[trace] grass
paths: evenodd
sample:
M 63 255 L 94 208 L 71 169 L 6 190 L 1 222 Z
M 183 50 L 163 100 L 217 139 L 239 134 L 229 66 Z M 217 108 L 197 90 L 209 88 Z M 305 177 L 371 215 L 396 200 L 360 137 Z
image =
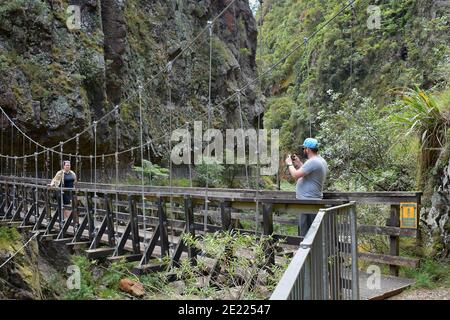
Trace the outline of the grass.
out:
M 111 263 L 106 266 L 90 260 L 83 256 L 73 256 L 73 263 L 80 268 L 81 275 L 80 289 L 71 290 L 65 289 L 62 295 L 63 299 L 75 300 L 116 299 L 130 298 L 131 296 L 120 291 L 118 282 L 125 277 L 141 283 L 145 287 L 146 294 L 142 299 L 213 299 L 223 297 L 227 288 L 231 288 L 241 281 L 248 281 L 248 275 L 241 274 L 240 270 L 248 270 L 255 266 L 260 266 L 256 272 L 261 272 L 265 267 L 265 254 L 267 238 L 260 238 L 249 235 L 228 233 L 215 233 L 206 235 L 201 241 L 192 237 L 186 237 L 185 241 L 191 245 L 195 246 L 209 255 L 217 257 L 223 267 L 222 278 L 211 284 L 205 285 L 198 281 L 203 278 L 208 269 L 204 260 L 199 258 L 196 265 L 192 265 L 187 259 L 182 259 L 179 266 L 171 270 L 145 275 L 138 277 L 130 273 L 133 263 L 122 261 Z M 273 266 L 267 274 L 266 287 L 273 290 L 288 264 Z M 240 297 L 244 299 L 263 299 L 266 295 L 265 291 L 261 289 L 250 290 L 245 289 Z M 168 281 L 167 272 L 177 277 L 178 283 Z M 54 279 L 53 287 L 59 283 L 63 286 L 59 279 Z M 233 258 L 228 258 L 229 253 Z M 230 249 L 225 251 L 225 247 Z
M 295 192 L 296 190 L 296 185 L 288 182 L 289 181 L 283 180 L 280 183 L 280 187 L 281 191 L 290 191 Z
M 11 228 L 3 226 L 4 227 L 0 227 L 0 248 L 6 248 L 20 239 L 20 235 L 18 231 L 14 228 Z
M 424 288 L 431 289 L 442 287 L 450 288 L 450 263 L 447 261 L 440 261 L 430 258 L 424 258 L 421 262 L 420 268 L 402 267 L 400 270 L 400 276 L 404 276 L 406 277 L 415 279 L 416 283 L 413 285 L 412 289 Z
M 101 267 L 94 261 L 90 261 L 87 257 L 81 256 L 73 256 L 72 260 L 75 265 L 79 267 L 81 274 L 81 278 L 80 289 L 66 290 L 64 297 L 67 300 L 88 300 L 100 298 L 103 299 L 119 299 L 123 298 L 123 294 L 119 291 L 119 283 L 120 279 L 127 277 L 128 271 L 131 267 L 129 263 L 122 261 L 111 263 L 107 268 Z

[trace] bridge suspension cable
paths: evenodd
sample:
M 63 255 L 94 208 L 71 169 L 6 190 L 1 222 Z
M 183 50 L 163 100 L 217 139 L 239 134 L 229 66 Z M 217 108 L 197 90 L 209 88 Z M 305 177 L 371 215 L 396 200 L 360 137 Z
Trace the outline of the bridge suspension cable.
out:
M 139 122 L 140 138 L 140 142 L 141 146 L 140 147 L 141 169 L 141 193 L 142 213 L 143 217 L 144 237 L 144 245 L 145 249 L 144 252 L 146 252 L 148 247 L 147 238 L 146 218 L 145 195 L 145 167 L 144 162 L 143 139 L 143 121 L 142 98 L 142 92 L 143 86 L 139 84 Z M 144 254 L 144 261 L 147 265 L 147 256 L 148 255 Z
M 209 53 L 208 88 L 208 104 L 207 108 L 208 111 L 207 116 L 207 126 L 208 130 L 211 129 L 211 106 L 212 102 L 211 98 L 212 90 L 212 55 L 213 49 L 212 45 L 213 33 L 213 22 L 208 20 L 209 32 Z M 204 224 L 204 231 L 206 234 L 207 230 L 208 205 L 209 199 L 208 200 L 209 179 L 209 163 L 212 159 L 207 159 L 206 166 L 206 178 L 205 201 Z
M 3 267 L 10 261 L 21 251 L 36 237 L 40 234 L 39 233 L 38 231 L 31 236 L 23 246 L 16 251 L 4 262 L 0 265 L 0 270 Z
M 304 45 L 305 45 L 322 30 L 334 20 L 351 5 L 357 1 L 353 0 L 343 7 L 335 14 L 308 37 L 304 42 L 297 45 L 290 51 L 266 70 L 260 74 L 254 79 L 250 81 L 228 97 L 223 100 L 212 108 L 211 97 L 209 97 L 208 114 L 208 122 L 210 122 L 212 113 L 230 99 L 238 95 L 238 91 L 240 94 L 250 86 L 277 67 L 296 51 Z M 171 62 L 175 61 L 182 53 L 189 49 L 194 42 L 207 30 L 212 31 L 212 23 L 218 19 L 235 1 L 232 1 L 219 15 L 208 23 L 208 26 L 201 31 Z M 101 157 L 103 158 L 113 156 L 117 156 L 124 153 L 131 152 L 133 155 L 133 150 L 142 147 L 142 143 L 140 146 L 130 148 L 126 150 L 109 154 L 99 155 L 94 155 L 94 158 Z M 1 111 L 6 117 L 9 122 L 13 124 L 12 133 L 14 132 L 14 127 L 29 140 L 35 142 L 20 129 L 0 106 Z M 66 156 L 68 155 L 61 152 L 57 152 L 54 147 L 50 148 L 40 145 L 38 142 L 36 145 L 44 149 L 37 154 L 46 153 L 47 155 L 50 151 L 53 159 L 53 153 L 61 154 Z M 7 159 L 7 165 L 9 160 L 18 160 L 17 156 L 6 156 L 2 154 L 0 156 Z M 88 156 L 78 155 L 78 159 L 89 158 L 92 162 L 93 156 Z M 117 106 L 103 117 L 105 117 L 113 113 L 112 111 L 117 112 L 118 106 Z M 78 139 L 81 133 L 80 133 L 62 143 L 66 143 L 74 138 Z M 34 153 L 29 155 L 22 155 L 22 157 L 34 157 Z M 167 136 L 170 134 L 167 134 L 152 140 L 153 141 Z M 260 113 L 258 113 L 258 128 L 260 124 Z M 210 51 L 210 70 L 211 68 L 212 53 Z M 169 67 L 167 65 L 161 70 L 165 70 Z M 211 79 L 209 79 L 209 87 L 211 84 Z M 81 132 L 84 133 L 88 128 Z M 150 144 L 149 140 L 146 144 Z M 53 165 L 53 161 L 51 161 L 52 167 Z M 211 40 L 210 42 L 210 48 L 211 46 Z M 258 161 L 259 159 L 259 153 L 258 155 Z
M 114 161 L 115 165 L 115 184 L 116 192 L 115 197 L 116 201 L 115 206 L 115 210 L 116 226 L 115 231 L 116 243 L 119 244 L 118 238 L 119 236 L 119 216 L 118 218 L 119 207 L 118 203 L 119 197 L 118 193 L 119 175 L 119 156 L 118 152 L 119 142 L 119 115 L 118 108 L 116 108 L 115 119 L 115 151 L 116 149 Z
M 240 92 L 244 92 L 247 88 L 259 81 L 266 75 L 277 67 L 284 62 L 293 54 L 301 48 L 312 39 L 316 36 L 348 8 L 358 0 L 353 0 L 344 6 L 335 14 L 329 19 L 323 23 L 320 27 L 313 32 L 307 37 L 307 41 L 304 41 L 297 45 L 286 54 L 275 62 L 270 67 L 260 74 L 255 78 L 249 81 L 243 87 L 239 88 Z M 213 110 L 216 110 L 224 104 L 230 100 L 236 97 L 237 93 L 235 92 L 214 106 Z
M 94 160 L 93 158 L 94 164 L 94 222 L 94 231 L 96 235 L 98 231 L 98 230 L 96 226 L 97 218 L 97 204 L 98 200 L 97 195 L 97 148 L 97 123 L 95 120 L 93 124 L 94 136 Z
M 213 23 L 219 19 L 237 0 L 232 0 L 218 15 L 208 22 L 207 26 L 202 29 L 171 61 L 171 64 L 177 60 L 196 43 L 198 39 L 200 39 L 203 34 L 210 29 L 209 23 Z M 85 133 L 92 129 L 95 123 L 99 123 L 103 121 L 115 113 L 115 109 L 119 107 L 119 104 L 117 106 L 95 121 L 91 124 L 86 127 L 80 132 L 73 136 L 63 142 L 63 144 L 73 141 L 76 137 Z M 35 144 L 41 148 L 45 150 L 49 148 L 51 152 L 55 152 L 54 148 L 58 148 L 59 144 L 52 147 L 47 147 L 41 144 L 33 139 L 18 127 L 10 118 L 1 106 L 0 108 L 1 112 L 5 115 L 9 122 L 25 137 L 31 142 Z M 153 80 L 166 72 L 168 67 L 168 63 L 163 68 L 143 84 L 143 87 L 145 87 L 153 82 Z M 128 102 L 138 94 L 135 92 L 122 101 L 120 105 L 124 104 Z M 31 154 L 30 155 L 26 155 L 26 157 L 31 157 L 35 155 Z M 134 149 L 141 148 L 139 146 Z

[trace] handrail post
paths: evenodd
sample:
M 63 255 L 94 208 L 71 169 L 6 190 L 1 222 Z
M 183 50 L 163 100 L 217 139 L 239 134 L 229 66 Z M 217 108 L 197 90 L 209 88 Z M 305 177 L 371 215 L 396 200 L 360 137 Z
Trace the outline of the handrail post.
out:
M 323 293 L 323 300 L 329 300 L 329 288 L 328 263 L 328 258 L 329 254 L 327 236 L 328 236 L 326 232 L 327 228 L 326 227 L 329 221 L 328 216 L 328 215 L 332 213 L 326 213 L 324 217 L 323 223 L 321 227 L 322 241 L 321 245 L 322 245 L 322 271 Z
M 358 253 L 357 230 L 357 226 L 356 207 L 354 202 L 353 204 L 349 209 L 350 220 L 351 236 L 352 272 L 352 300 L 359 300 L 359 281 L 358 258 Z
M 184 207 L 185 213 L 186 229 L 187 233 L 194 238 L 195 238 L 195 229 L 194 212 L 192 198 L 189 196 L 185 196 L 184 199 Z M 187 247 L 188 254 L 188 258 L 190 259 L 191 264 L 195 265 L 196 263 L 197 250 L 189 244 Z
M 400 213 L 400 206 L 398 205 L 391 205 L 390 218 L 389 223 L 388 225 L 392 227 L 399 227 L 400 225 L 399 217 Z M 390 246 L 390 255 L 397 256 L 399 256 L 400 251 L 399 250 L 399 236 L 389 236 L 390 242 L 389 240 Z M 398 266 L 394 265 L 390 265 L 390 274 L 396 276 L 398 276 L 399 272 L 399 270 Z
M 266 236 L 272 236 L 273 234 L 273 217 L 272 204 L 270 203 L 264 203 L 263 206 L 263 234 Z M 269 265 L 274 265 L 275 263 L 275 255 L 273 245 L 273 241 L 268 239 L 266 240 L 264 251 L 265 249 L 265 254 L 268 266 Z

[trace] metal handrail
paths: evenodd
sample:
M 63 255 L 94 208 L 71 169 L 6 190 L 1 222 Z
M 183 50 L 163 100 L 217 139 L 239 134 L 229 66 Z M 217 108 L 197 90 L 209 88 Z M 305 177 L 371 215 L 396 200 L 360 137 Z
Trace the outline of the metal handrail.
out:
M 334 299 L 359 299 L 359 283 L 357 247 L 355 202 L 350 202 L 345 204 L 325 209 L 320 209 L 299 248 L 271 296 L 269 300 L 288 300 L 321 299 L 325 300 Z M 344 240 L 350 238 L 351 272 L 342 260 L 347 256 L 347 244 Z

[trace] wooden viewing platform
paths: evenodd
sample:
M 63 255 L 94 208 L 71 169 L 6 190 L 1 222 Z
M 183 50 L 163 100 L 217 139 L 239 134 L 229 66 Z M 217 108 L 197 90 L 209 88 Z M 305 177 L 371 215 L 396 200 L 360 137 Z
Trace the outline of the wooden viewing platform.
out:
M 70 218 L 66 220 L 60 229 L 59 223 L 61 210 L 58 200 L 62 189 L 47 187 L 49 180 L 24 177 L 0 176 L 0 223 L 18 226 L 23 229 L 40 233 L 40 240 L 52 240 L 65 243 L 70 247 L 85 247 L 87 255 L 91 258 L 126 259 L 140 262 L 134 272 L 148 272 L 159 268 L 145 263 L 155 258 L 170 255 L 169 247 L 173 249 L 170 265 L 176 265 L 181 258 L 195 259 L 197 253 L 182 241 L 183 233 L 194 235 L 204 233 L 203 216 L 207 216 L 206 232 L 214 232 L 220 230 L 238 229 L 234 222 L 246 220 L 251 221 L 258 226 L 258 232 L 264 235 L 273 235 L 275 239 L 286 239 L 286 246 L 298 246 L 303 238 L 297 235 L 274 234 L 274 225 L 298 225 L 298 213 L 316 213 L 321 209 L 335 206 L 352 201 L 367 204 L 385 204 L 391 206 L 391 217 L 386 226 L 358 225 L 358 232 L 390 236 L 391 251 L 389 255 L 366 253 L 358 253 L 361 259 L 391 264 L 391 271 L 395 276 L 400 265 L 417 266 L 418 260 L 399 256 L 399 236 L 417 237 L 416 229 L 399 228 L 399 204 L 406 202 L 412 202 L 420 206 L 421 192 L 324 192 L 324 199 L 297 200 L 294 192 L 241 189 L 208 189 L 206 194 L 206 188 L 161 187 L 151 186 L 141 186 L 119 185 L 79 182 L 76 189 L 70 189 L 73 198 Z M 398 288 L 382 287 L 385 292 L 366 292 L 361 288 L 361 298 L 371 299 L 405 287 L 406 283 L 398 280 Z M 80 227 L 74 235 L 71 223 L 77 214 L 80 218 Z M 148 235 L 149 242 L 147 246 L 143 246 L 144 234 Z M 363 272 L 360 278 L 360 285 L 366 279 Z M 255 230 L 241 230 L 245 233 L 255 233 Z M 267 258 L 275 256 L 273 252 L 267 252 Z M 169 237 L 169 228 L 176 236 Z M 205 212 L 205 200 L 209 202 Z M 94 233 L 94 228 L 98 228 L 98 232 Z M 143 225 L 149 227 L 144 231 Z M 146 199 L 143 205 L 142 196 Z M 392 284 L 397 282 L 388 280 Z

